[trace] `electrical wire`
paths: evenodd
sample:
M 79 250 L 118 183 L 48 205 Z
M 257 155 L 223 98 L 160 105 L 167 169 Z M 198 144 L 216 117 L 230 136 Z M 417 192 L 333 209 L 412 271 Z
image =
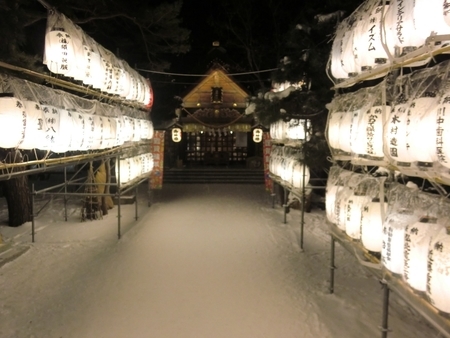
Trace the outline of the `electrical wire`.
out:
M 159 74 L 177 76 L 198 77 L 206 77 L 210 75 L 208 74 L 191 74 L 173 73 L 158 71 L 149 70 L 136 68 L 137 71 Z M 240 73 L 226 74 L 230 76 L 247 75 L 261 73 L 275 71 L 273 70 L 277 70 L 280 68 L 274 68 L 270 69 L 264 70 L 259 71 L 245 72 Z

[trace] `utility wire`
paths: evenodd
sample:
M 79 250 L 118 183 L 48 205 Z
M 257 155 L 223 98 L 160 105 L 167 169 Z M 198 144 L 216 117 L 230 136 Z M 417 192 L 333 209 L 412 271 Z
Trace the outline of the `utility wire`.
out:
M 174 73 L 170 73 L 166 72 L 149 70 L 136 68 L 136 70 L 145 72 L 158 74 L 169 75 L 179 76 L 206 77 L 210 75 L 208 74 L 188 74 Z M 271 69 L 263 70 L 259 71 L 245 72 L 240 73 L 228 74 L 226 74 L 230 76 L 245 75 L 254 74 L 258 73 L 269 72 L 280 69 L 278 68 L 273 68 Z

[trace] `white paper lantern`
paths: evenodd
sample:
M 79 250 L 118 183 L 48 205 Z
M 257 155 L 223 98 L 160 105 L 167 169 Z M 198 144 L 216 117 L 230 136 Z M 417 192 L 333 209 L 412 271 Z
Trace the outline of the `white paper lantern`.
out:
M 19 99 L 12 97 L 2 97 L 0 100 L 0 125 L 3 126 L 0 135 L 0 148 L 17 148 L 25 137 L 26 123 L 26 112 L 24 103 Z
M 378 157 L 384 157 L 383 145 L 383 129 L 386 113 L 389 113 L 390 107 L 374 106 L 368 110 L 361 114 L 361 118 L 356 129 L 356 137 L 351 147 L 353 153 L 361 156 Z
M 410 157 L 413 161 L 432 163 L 438 160 L 436 153 L 436 114 L 438 101 L 437 98 L 431 97 L 424 97 L 413 100 L 410 106 L 409 112 L 410 116 L 410 122 L 407 126 L 406 142 L 410 146 L 408 150 Z
M 339 144 L 340 150 L 346 153 L 351 153 L 352 139 L 356 133 L 357 120 L 354 116 L 352 112 L 345 112 L 342 117 L 340 121 L 339 130 Z M 358 118 L 358 112 L 356 112 Z
M 55 131 L 55 137 L 54 141 L 51 145 L 51 151 L 58 153 L 63 153 L 73 149 L 71 145 L 72 141 L 72 137 L 74 133 L 74 125 L 72 116 L 72 112 L 66 109 L 59 109 L 59 124 L 58 122 L 52 125 L 52 127 Z
M 46 127 L 45 121 L 44 114 L 39 103 L 35 101 L 23 101 L 25 107 L 26 117 L 26 123 L 24 139 L 22 141 L 19 146 L 20 149 L 40 149 L 44 150 L 47 146 L 45 131 Z
M 103 144 L 105 136 L 104 135 L 105 130 L 104 119 L 106 119 L 106 117 L 101 116 L 97 115 L 93 115 L 94 129 L 94 135 L 92 145 L 92 149 L 103 149 Z
M 438 224 L 436 218 L 428 218 L 424 217 L 418 222 L 408 225 L 405 230 L 404 263 L 403 277 L 410 286 L 416 290 L 425 292 L 427 283 L 427 266 L 428 248 L 433 237 L 438 233 L 442 226 Z
M 411 120 L 409 116 L 409 104 L 405 103 L 395 105 L 388 118 L 387 128 L 385 129 L 387 153 L 394 161 L 401 162 L 411 162 L 415 159 L 410 154 L 409 150 L 410 146 L 408 142 L 407 135 L 410 131 L 409 125 Z
M 346 225 L 347 205 L 348 199 L 353 195 L 353 191 L 350 187 L 344 186 L 345 187 L 340 187 L 337 191 L 335 206 L 335 224 L 340 230 L 345 231 L 346 229 Z
M 50 105 L 42 104 L 41 108 L 44 114 L 44 122 L 45 128 L 44 132 L 46 141 L 45 142 L 45 146 L 43 150 L 49 150 L 53 148 L 58 141 L 59 130 L 60 120 L 60 109 L 56 107 Z
M 436 124 L 435 128 L 436 132 L 435 147 L 436 151 L 436 155 L 438 162 L 447 168 L 450 168 L 450 95 L 446 92 L 441 100 L 436 110 L 436 118 L 435 120 Z
M 72 132 L 72 136 L 69 150 L 73 151 L 82 150 L 86 150 L 89 142 L 88 139 L 89 134 L 88 130 L 89 126 L 88 118 L 86 114 L 79 112 L 71 111 L 73 127 Z
M 389 6 L 378 5 L 374 6 L 368 2 L 367 8 L 361 10 L 362 13 L 355 27 L 354 40 L 353 40 L 355 56 L 355 62 L 358 70 L 363 72 L 371 69 L 379 65 L 387 63 L 388 56 L 382 44 L 381 35 L 382 24 L 381 26 L 382 17 L 388 8 Z M 378 77 L 385 75 L 383 74 L 378 74 Z
M 348 73 L 344 71 L 341 62 L 343 50 L 342 46 L 344 37 L 347 27 L 346 22 L 341 22 L 338 26 L 336 32 L 335 37 L 333 41 L 330 60 L 331 60 L 330 68 L 332 76 L 336 79 L 348 79 Z
M 103 137 L 102 148 L 100 149 L 105 149 L 114 147 L 114 143 L 116 139 L 116 120 L 110 117 L 103 117 Z
M 141 137 L 141 127 L 140 120 L 135 118 L 130 118 L 131 126 L 132 128 L 132 132 L 131 141 L 135 142 L 140 141 Z
M 354 26 L 348 24 L 348 20 L 344 20 L 345 24 L 349 27 L 345 30 L 344 35 L 342 39 L 342 49 L 341 58 L 340 63 L 341 61 L 342 70 L 348 74 L 348 77 L 353 77 L 358 75 L 359 71 L 356 64 L 354 54 L 353 48 L 354 30 Z
M 304 185 L 306 187 L 309 182 L 310 178 L 310 172 L 308 166 L 304 165 L 302 162 L 298 161 L 294 161 L 293 169 L 292 182 L 293 187 L 297 189 L 302 189 Z
M 345 113 L 341 112 L 331 112 L 330 116 L 329 116 L 327 133 L 328 143 L 331 148 L 339 150 L 340 148 L 340 127 L 341 121 Z
M 430 300 L 431 304 L 441 311 L 446 313 L 450 313 L 450 236 L 448 228 L 443 228 L 431 242 L 429 249 L 427 268 L 428 266 L 427 289 L 427 294 Z
M 382 244 L 381 259 L 384 266 L 390 271 L 395 274 L 402 275 L 403 273 L 404 259 L 404 248 L 405 230 L 408 224 L 414 224 L 417 220 L 417 216 L 413 214 L 413 212 L 409 210 L 399 210 L 398 212 L 389 214 L 386 220 L 383 224 L 382 239 Z
M 117 159 L 116 162 L 116 167 L 115 165 L 116 177 L 116 178 L 118 182 L 120 178 L 120 181 L 119 187 L 125 184 L 130 181 L 131 177 L 131 162 L 129 158 L 125 158 L 127 159 L 120 159 L 120 166 Z
M 384 218 L 386 214 L 387 203 L 378 201 L 371 201 L 363 207 L 362 211 L 361 226 L 361 241 L 364 247 L 368 250 L 374 252 L 382 252 L 382 235 Z
M 53 73 L 65 75 L 69 73 L 75 66 L 75 59 L 73 43 L 71 35 L 62 29 L 63 28 L 58 29 L 47 32 L 45 38 L 45 58 L 48 69 Z
M 363 206 L 367 204 L 370 200 L 369 196 L 354 194 L 348 198 L 345 208 L 345 231 L 348 236 L 354 239 L 359 240 L 361 237 L 361 228 L 362 214 Z

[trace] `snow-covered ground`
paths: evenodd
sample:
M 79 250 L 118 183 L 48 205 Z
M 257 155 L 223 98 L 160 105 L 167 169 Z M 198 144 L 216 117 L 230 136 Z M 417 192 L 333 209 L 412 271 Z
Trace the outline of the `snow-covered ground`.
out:
M 6 226 L 7 212 L 1 201 L 0 232 L 6 240 L 31 248 L 23 254 L 0 268 L 0 337 L 77 337 L 126 337 L 189 338 L 210 337 L 214 338 L 299 337 L 381 337 L 382 291 L 380 283 L 358 264 L 356 259 L 343 248 L 336 244 L 336 263 L 335 294 L 329 294 L 330 239 L 327 230 L 324 211 L 316 209 L 305 215 L 304 252 L 299 248 L 300 210 L 292 210 L 287 216 L 287 224 L 283 224 L 283 212 L 281 207 L 272 208 L 270 196 L 260 185 L 166 185 L 156 196 L 154 205 L 147 208 L 146 185 L 140 186 L 139 221 L 134 220 L 135 205 L 122 205 L 121 240 L 117 238 L 117 206 L 101 220 L 80 222 L 80 203 L 72 199 L 69 205 L 69 221 L 65 223 L 62 201 L 56 197 L 43 208 L 36 220 L 36 243 L 31 243 L 31 222 L 15 229 Z M 390 301 L 389 337 L 440 337 L 439 333 L 392 292 Z M 38 200 L 41 207 L 46 200 Z

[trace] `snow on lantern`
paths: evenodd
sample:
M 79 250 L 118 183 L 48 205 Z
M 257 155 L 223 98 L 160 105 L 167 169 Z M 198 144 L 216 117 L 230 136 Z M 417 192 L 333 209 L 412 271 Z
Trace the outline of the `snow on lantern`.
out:
M 363 206 L 361 217 L 361 241 L 364 247 L 368 250 L 374 252 L 382 252 L 382 239 L 383 223 L 385 218 L 387 206 L 386 202 L 381 202 L 379 198 L 373 198 L 372 201 Z
M 182 132 L 181 128 L 173 128 L 172 131 L 171 136 L 172 134 L 172 141 L 177 143 L 181 141 L 182 137 Z
M 311 137 L 311 132 L 310 134 L 311 126 L 311 122 L 310 120 L 300 119 L 290 119 L 290 120 L 287 125 L 287 137 L 292 140 L 309 141 Z
M 416 290 L 425 292 L 427 284 L 427 261 L 429 244 L 432 239 L 439 231 L 442 227 L 434 217 L 422 217 L 418 222 L 407 225 L 405 232 L 404 255 L 404 263 L 403 276 L 405 280 L 410 286 Z
M 18 147 L 21 149 L 46 149 L 47 142 L 45 136 L 45 123 L 44 114 L 39 103 L 35 101 L 28 101 L 23 101 L 25 109 L 26 115 L 26 124 L 24 138 Z
M 429 247 L 427 262 L 427 286 L 426 291 L 432 305 L 442 312 L 450 313 L 450 232 L 450 228 L 445 226 L 432 240 Z
M 253 131 L 253 141 L 256 143 L 260 143 L 262 141 L 263 131 L 261 128 L 255 128 Z
M 384 266 L 391 272 L 399 275 L 403 275 L 404 255 L 404 246 L 405 230 L 408 224 L 413 224 L 418 220 L 417 217 L 412 210 L 406 209 L 399 209 L 398 211 L 388 214 L 386 220 L 383 224 L 382 237 L 382 244 L 381 259 Z

